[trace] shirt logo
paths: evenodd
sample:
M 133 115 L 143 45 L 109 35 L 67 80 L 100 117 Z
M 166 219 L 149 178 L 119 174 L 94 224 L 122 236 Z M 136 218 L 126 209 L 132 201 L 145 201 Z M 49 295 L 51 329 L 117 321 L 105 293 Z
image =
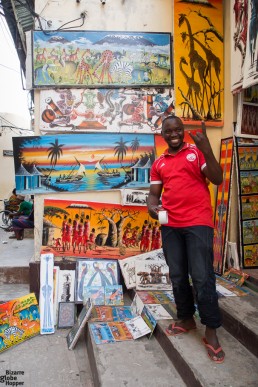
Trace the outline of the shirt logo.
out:
M 162 163 L 160 167 L 166 166 L 165 165 L 165 163 Z
M 188 161 L 192 162 L 196 160 L 196 155 L 193 153 L 189 154 L 186 156 L 186 157 Z

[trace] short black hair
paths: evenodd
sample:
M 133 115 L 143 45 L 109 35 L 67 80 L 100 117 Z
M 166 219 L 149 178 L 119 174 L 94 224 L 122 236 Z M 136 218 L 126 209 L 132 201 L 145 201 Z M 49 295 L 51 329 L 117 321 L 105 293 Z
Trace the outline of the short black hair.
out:
M 182 122 L 181 118 L 175 115 L 169 115 L 165 117 L 162 122 L 162 130 L 164 126 L 164 124 L 167 120 L 171 119 L 179 121 L 182 125 L 184 128 L 183 120 Z

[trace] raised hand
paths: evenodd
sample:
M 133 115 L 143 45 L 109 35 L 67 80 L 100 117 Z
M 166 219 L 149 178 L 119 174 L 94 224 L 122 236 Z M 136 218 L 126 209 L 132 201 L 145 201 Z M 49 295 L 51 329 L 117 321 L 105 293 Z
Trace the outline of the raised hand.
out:
M 201 132 L 197 132 L 196 135 L 195 135 L 189 131 L 188 133 L 193 140 L 198 149 L 204 154 L 211 152 L 211 146 L 208 138 L 206 132 L 206 126 L 204 121 L 202 121 L 202 130 Z

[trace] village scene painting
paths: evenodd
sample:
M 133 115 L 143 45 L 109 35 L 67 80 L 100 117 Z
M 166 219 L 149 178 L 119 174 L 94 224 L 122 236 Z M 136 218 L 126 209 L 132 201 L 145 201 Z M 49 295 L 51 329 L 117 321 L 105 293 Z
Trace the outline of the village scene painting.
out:
M 161 239 L 160 226 L 158 222 L 150 218 L 146 206 L 123 206 L 119 204 L 51 199 L 44 199 L 44 206 L 43 228 L 42 239 L 42 253 L 53 253 L 55 258 L 75 257 L 120 259 L 148 252 L 161 247 Z
M 46 34 L 42 31 L 33 31 L 33 79 L 34 87 L 61 86 L 117 86 L 161 86 L 171 86 L 172 75 L 171 66 L 171 35 L 167 33 L 159 33 L 92 31 L 50 31 Z
M 160 88 L 138 89 L 63 89 L 40 90 L 40 129 L 42 134 L 62 132 L 94 132 L 99 131 L 108 132 L 151 133 L 160 132 L 161 128 L 162 118 L 174 112 L 174 89 L 159 87 Z
M 61 134 L 54 136 L 13 137 L 16 188 L 18 193 L 78 192 L 83 191 L 121 189 L 126 187 L 133 188 L 149 188 L 150 168 L 155 159 L 154 144 L 154 135 L 146 134 L 138 134 L 89 133 L 85 134 Z

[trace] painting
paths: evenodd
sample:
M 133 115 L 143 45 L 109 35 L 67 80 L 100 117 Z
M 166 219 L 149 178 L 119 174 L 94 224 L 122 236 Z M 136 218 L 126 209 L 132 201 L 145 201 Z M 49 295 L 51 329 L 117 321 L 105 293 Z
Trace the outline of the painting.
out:
M 129 257 L 119 261 L 120 268 L 123 276 L 126 287 L 129 289 L 136 287 L 135 263 L 136 260 L 145 260 L 149 262 L 149 261 L 156 260 L 164 261 L 165 263 L 165 258 L 162 249 L 157 249 L 147 253 L 143 253 L 139 255 L 131 257 Z
M 58 292 L 58 302 L 73 302 L 75 297 L 75 270 L 61 270 L 59 271 Z
M 0 304 L 0 353 L 6 350 L 11 347 L 23 342 L 28 339 L 40 333 L 40 326 L 39 319 L 40 319 L 38 303 L 36 297 L 34 293 L 31 293 L 22 297 Z
M 62 89 L 40 90 L 40 129 L 42 134 L 62 132 L 102 132 L 154 133 L 160 131 L 163 117 L 174 112 L 174 90 L 171 88 L 161 88 L 137 89 Z
M 159 33 L 104 31 L 50 31 L 46 34 L 42 31 L 33 31 L 32 47 L 33 59 L 33 87 L 61 87 L 84 86 L 89 87 L 122 86 L 167 86 L 172 84 L 171 52 L 171 35 L 167 33 Z
M 119 283 L 119 278 L 118 265 L 116 260 L 100 259 L 88 259 L 77 259 L 76 264 L 76 303 L 82 303 L 84 299 L 84 294 L 87 288 L 92 287 L 104 288 L 105 286 L 118 285 Z M 104 300 L 104 290 L 103 292 L 103 302 Z
M 75 346 L 83 329 L 85 326 L 90 316 L 93 306 L 89 298 L 88 300 L 83 307 L 79 315 L 77 320 L 70 331 L 69 332 L 66 338 L 67 340 L 67 345 L 69 350 L 72 350 Z
M 13 138 L 16 189 L 19 194 L 62 192 L 74 192 L 128 188 L 148 188 L 150 171 L 151 166 L 155 159 L 154 146 L 154 135 L 148 134 L 88 133 L 86 134 L 61 134 L 57 135 L 18 137 Z
M 248 29 L 247 33 L 246 52 L 244 66 L 244 70 L 243 89 L 251 86 L 257 84 L 258 70 L 257 71 L 258 59 L 258 44 L 257 40 L 258 28 L 258 4 L 257 0 L 248 0 Z
M 58 315 L 58 292 L 59 274 L 60 270 L 59 266 L 54 266 L 53 269 L 53 300 L 54 318 L 54 325 L 57 325 Z
M 246 53 L 247 32 L 248 28 L 248 0 L 243 1 L 241 0 L 231 0 L 231 7 L 230 5 L 231 17 L 231 91 L 235 93 L 242 89 L 244 72 L 244 65 Z
M 223 126 L 224 114 L 223 110 L 224 102 L 224 80 L 223 76 L 224 70 L 223 52 L 224 48 L 223 25 L 223 0 L 188 1 L 174 1 L 174 55 L 176 88 L 175 86 L 176 115 L 182 118 L 185 123 L 191 125 L 199 124 L 202 120 L 206 120 L 206 125 L 219 127 Z
M 237 249 L 237 245 L 236 242 L 229 242 L 228 240 L 227 245 L 227 268 L 229 269 L 233 268 L 239 270 L 240 270 L 239 262 L 239 258 Z
M 257 137 L 236 137 L 236 151 L 238 175 L 238 187 L 240 216 L 239 222 L 240 238 L 240 252 L 243 268 L 251 268 L 258 267 L 258 186 L 258 165 L 257 161 L 258 157 L 258 141 Z
M 135 263 L 136 288 L 136 290 L 171 290 L 172 288 L 171 281 L 169 275 L 169 270 L 168 265 L 164 262 L 159 260 L 149 261 L 136 260 Z
M 40 259 L 41 264 L 40 265 L 40 312 L 41 310 L 40 317 L 40 332 L 43 336 L 43 334 L 51 334 L 55 332 L 55 326 L 54 328 L 55 321 L 53 299 L 53 291 L 54 287 L 53 278 L 54 256 L 51 252 L 47 254 L 41 254 Z
M 236 135 L 243 137 L 256 137 L 257 139 L 258 133 L 258 90 L 257 86 L 253 86 L 238 94 L 237 120 Z
M 75 321 L 76 313 L 75 303 L 73 302 L 59 302 L 58 319 L 58 327 L 59 329 L 66 328 L 70 328 L 74 325 Z
M 161 238 L 158 222 L 150 218 L 146 206 L 123 206 L 119 204 L 79 201 L 52 199 L 44 199 L 44 206 L 42 242 L 42 252 L 50 252 L 54 254 L 55 258 L 74 257 L 78 257 L 116 259 L 121 259 L 131 256 L 137 255 L 144 252 L 150 252 L 154 246 L 161 245 Z
M 218 186 L 216 206 L 215 212 L 214 227 L 214 240 L 213 244 L 214 256 L 214 269 L 217 274 L 222 274 L 224 269 L 226 256 L 226 244 L 228 229 L 228 225 L 230 194 L 231 180 L 233 164 L 233 138 L 232 137 L 221 140 L 220 157 L 220 165 L 223 171 L 223 180 L 222 185 Z
M 147 200 L 149 192 L 150 191 L 144 190 L 139 190 L 127 189 L 123 189 L 122 191 L 121 189 L 121 194 L 122 204 L 125 205 L 147 205 Z

